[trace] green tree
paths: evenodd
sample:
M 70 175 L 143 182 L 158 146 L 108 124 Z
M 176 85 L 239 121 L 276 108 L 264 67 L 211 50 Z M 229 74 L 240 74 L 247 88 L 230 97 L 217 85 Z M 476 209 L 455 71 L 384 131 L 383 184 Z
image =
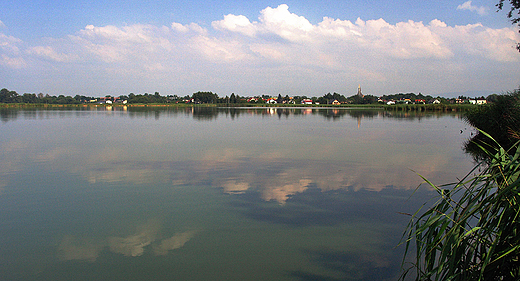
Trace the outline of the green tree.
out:
M 25 103 L 37 103 L 38 101 L 37 96 L 34 94 L 24 93 L 22 97 L 22 102 Z
M 234 93 L 232 93 L 229 98 L 229 103 L 237 103 L 237 99 Z
M 279 94 L 277 99 L 277 103 L 281 104 L 282 102 L 283 104 L 283 99 L 281 95 L 282 94 Z
M 476 128 L 487 133 L 501 146 L 508 149 L 520 139 L 520 88 L 514 91 L 506 94 L 496 96 L 493 104 L 480 106 L 473 110 L 465 114 L 464 118 L 467 123 Z M 488 150 L 495 149 L 488 145 L 493 143 L 486 134 L 479 133 L 465 144 L 465 150 L 469 153 L 473 155 L 475 159 L 481 158 L 480 147 L 485 145 Z
M 4 88 L 0 90 L 0 102 L 3 103 L 13 103 L 18 102 L 19 96 L 19 95 L 17 92 L 13 91 L 9 91 L 8 89 Z
M 363 104 L 364 100 L 363 101 L 363 97 L 360 96 L 356 94 L 356 95 L 351 96 L 348 98 L 348 102 L 352 104 Z
M 217 99 L 218 99 L 218 95 L 211 92 L 197 92 L 192 95 L 192 100 L 193 98 L 195 102 L 200 103 L 216 103 Z
M 363 104 L 376 104 L 378 100 L 378 98 L 372 95 L 365 95 L 363 98 Z

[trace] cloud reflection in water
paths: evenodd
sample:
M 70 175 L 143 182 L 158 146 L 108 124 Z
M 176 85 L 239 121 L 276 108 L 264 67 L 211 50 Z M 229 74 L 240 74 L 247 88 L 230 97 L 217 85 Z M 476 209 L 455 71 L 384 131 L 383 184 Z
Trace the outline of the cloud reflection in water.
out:
M 157 220 L 150 220 L 144 224 L 138 226 L 139 230 L 132 234 L 125 236 L 113 236 L 102 238 L 77 237 L 70 235 L 65 235 L 58 246 L 58 257 L 62 260 L 80 260 L 92 262 L 96 261 L 100 253 L 103 249 L 108 248 L 111 252 L 129 257 L 137 257 L 143 255 L 150 245 L 153 254 L 157 256 L 167 255 L 171 251 L 182 247 L 196 235 L 197 231 L 192 230 L 184 232 L 176 233 L 172 237 L 158 239 L 161 235 L 161 226 Z

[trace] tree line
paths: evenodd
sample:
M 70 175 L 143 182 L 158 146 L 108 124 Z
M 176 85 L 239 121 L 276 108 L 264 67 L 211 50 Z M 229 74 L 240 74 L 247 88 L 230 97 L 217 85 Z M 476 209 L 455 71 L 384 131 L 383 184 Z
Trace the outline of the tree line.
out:
M 429 95 L 410 93 L 406 93 L 390 94 L 379 97 L 372 95 L 354 95 L 347 97 L 337 93 L 328 93 L 320 97 L 294 96 L 291 97 L 287 95 L 283 96 L 280 94 L 276 97 L 265 95 L 251 97 L 241 96 L 234 93 L 221 97 L 216 93 L 199 91 L 190 95 L 183 96 L 171 95 L 164 96 L 157 92 L 153 94 L 136 94 L 132 93 L 115 97 L 108 95 L 101 98 L 92 97 L 81 95 L 75 95 L 74 97 L 61 95 L 57 96 L 52 96 L 48 94 L 41 94 L 25 93 L 21 95 L 16 92 L 4 88 L 0 90 L 0 103 L 19 103 L 42 104 L 73 104 L 102 103 L 110 100 L 110 102 L 124 102 L 130 104 L 156 104 L 179 103 L 208 104 L 263 104 L 267 103 L 288 104 L 301 104 L 305 101 L 310 101 L 314 104 L 324 104 L 324 105 L 337 103 L 346 104 L 372 104 L 383 103 L 389 100 L 400 102 L 411 101 L 409 102 L 429 103 L 436 99 L 445 104 L 454 103 L 456 99 L 469 101 L 468 97 L 461 96 L 454 98 L 433 97 Z M 487 97 L 481 97 L 478 99 L 485 99 L 489 102 L 495 101 L 498 95 L 492 94 Z

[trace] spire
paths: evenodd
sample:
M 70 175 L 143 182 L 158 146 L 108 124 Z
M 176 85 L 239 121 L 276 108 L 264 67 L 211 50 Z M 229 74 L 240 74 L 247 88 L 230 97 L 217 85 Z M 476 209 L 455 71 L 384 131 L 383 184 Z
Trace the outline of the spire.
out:
M 359 84 L 357 95 L 363 97 L 363 95 L 361 91 L 361 87 Z

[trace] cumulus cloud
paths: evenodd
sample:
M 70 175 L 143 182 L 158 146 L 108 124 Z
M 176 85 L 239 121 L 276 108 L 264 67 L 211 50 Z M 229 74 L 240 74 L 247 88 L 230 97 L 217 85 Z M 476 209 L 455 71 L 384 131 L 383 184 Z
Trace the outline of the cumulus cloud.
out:
M 186 25 L 184 25 L 175 22 L 171 24 L 171 26 L 172 30 L 182 33 L 187 33 L 191 31 L 195 33 L 202 34 L 206 34 L 207 32 L 207 30 L 199 25 L 195 23 L 191 23 Z
M 10 68 L 17 69 L 26 67 L 26 60 L 22 56 L 20 49 L 22 44 L 22 40 L 18 38 L 0 32 L 0 65 L 6 66 Z M 0 20 L 0 30 L 6 27 Z
M 511 28 L 493 29 L 484 27 L 450 26 L 439 20 L 434 20 L 427 24 L 410 20 L 391 24 L 382 19 L 370 20 L 363 20 L 359 18 L 354 22 L 326 17 L 317 24 L 310 23 L 306 18 L 290 12 L 288 5 L 282 4 L 275 8 L 268 7 L 261 11 L 257 21 L 253 21 L 242 15 L 226 14 L 222 20 L 212 22 L 213 33 L 194 23 L 186 24 L 172 23 L 170 27 L 141 24 L 130 25 L 121 27 L 88 25 L 82 30 L 68 38 L 70 47 L 75 53 L 61 52 L 57 51 L 59 46 L 37 46 L 28 49 L 27 53 L 60 62 L 70 61 L 79 57 L 87 59 L 94 58 L 107 63 L 140 63 L 144 66 L 157 66 L 146 69 L 153 70 L 167 70 L 186 59 L 199 60 L 203 58 L 210 62 L 238 62 L 253 63 L 257 60 L 269 60 L 305 66 L 328 66 L 335 67 L 343 65 L 355 55 L 368 60 L 373 56 L 403 59 L 412 59 L 423 58 L 446 59 L 463 54 L 474 55 L 496 60 L 519 60 L 518 56 L 511 47 L 520 38 Z M 16 51 L 18 40 L 0 33 L 0 47 Z M 469 1 L 459 6 L 459 9 L 483 11 L 484 7 L 475 7 Z M 236 35 L 231 37 L 223 36 L 222 32 Z M 4 57 L 4 64 L 8 62 L 8 57 Z M 15 65 L 15 60 L 9 63 Z
M 94 54 L 103 61 L 108 62 L 118 62 L 138 59 L 140 61 L 148 61 L 153 58 L 158 59 L 159 54 L 170 51 L 174 46 L 169 40 L 167 35 L 169 30 L 167 27 L 158 27 L 150 25 L 136 24 L 135 25 L 125 26 L 121 28 L 114 26 L 97 27 L 93 25 L 88 25 L 76 35 L 71 37 L 80 48 L 90 53 Z
M 267 44 L 249 39 L 239 41 L 232 45 L 236 48 L 238 44 L 247 45 L 248 49 L 264 58 L 285 59 L 292 54 L 306 52 L 315 59 L 315 63 L 306 60 L 310 65 L 317 64 L 323 65 L 321 58 L 332 57 L 341 59 L 349 56 L 345 51 L 363 50 L 365 55 L 370 53 L 381 54 L 400 59 L 431 58 L 445 59 L 455 56 L 457 52 L 462 52 L 482 55 L 482 52 L 475 52 L 471 49 L 459 49 L 462 42 L 476 42 L 471 46 L 492 50 L 498 46 L 500 50 L 506 50 L 505 54 L 501 51 L 492 51 L 491 55 L 485 55 L 489 59 L 498 58 L 502 61 L 507 55 L 510 59 L 519 60 L 509 47 L 513 45 L 518 35 L 511 37 L 509 28 L 502 30 L 496 30 L 491 44 L 487 41 L 475 40 L 485 33 L 489 33 L 490 29 L 485 30 L 471 29 L 457 26 L 449 27 L 442 21 L 434 20 L 427 24 L 410 20 L 391 24 L 382 19 L 364 21 L 358 18 L 355 22 L 324 17 L 322 22 L 314 26 L 305 18 L 289 12 L 288 6 L 284 4 L 274 8 L 268 7 L 260 12 L 259 21 L 252 22 L 242 15 L 226 15 L 223 20 L 212 22 L 213 27 L 217 30 L 237 33 L 252 37 L 275 35 L 294 44 L 288 52 L 281 51 L 279 45 L 274 41 Z M 235 54 L 236 50 L 230 49 L 222 44 L 218 44 L 231 53 Z M 293 57 L 300 62 L 305 62 L 301 57 L 309 58 L 309 56 Z M 305 43 L 303 48 L 297 43 Z M 464 41 L 458 36 L 463 35 Z
M 472 5 L 472 1 L 467 1 L 462 4 L 458 5 L 457 10 L 468 10 L 474 12 L 475 12 L 480 15 L 484 15 L 487 14 L 487 8 L 483 6 L 480 6 L 480 7 Z
M 269 7 L 261 11 L 260 21 L 265 29 L 270 32 L 290 41 L 306 41 L 311 39 L 310 34 L 313 31 L 314 27 L 308 20 L 303 17 L 289 12 L 289 8 L 285 3 L 275 8 Z
M 228 30 L 232 32 L 237 32 L 243 34 L 247 36 L 254 36 L 257 32 L 257 28 L 250 22 L 248 18 L 242 15 L 234 15 L 230 14 L 225 16 L 223 20 L 211 22 L 213 27 L 218 30 Z
M 25 68 L 27 64 L 25 60 L 21 57 L 11 57 L 7 55 L 3 54 L 2 54 L 0 58 L 0 65 L 2 65 L 6 66 L 10 68 L 17 69 Z
M 212 22 L 209 29 L 195 23 L 172 23 L 168 26 L 159 26 L 148 24 L 137 24 L 122 26 L 98 26 L 91 24 L 75 33 L 64 38 L 47 40 L 46 44 L 24 47 L 25 43 L 0 31 L 0 64 L 10 68 L 33 66 L 37 69 L 42 67 L 39 59 L 53 62 L 82 63 L 81 70 L 86 73 L 94 72 L 107 80 L 114 90 L 121 87 L 113 81 L 135 81 L 127 87 L 142 87 L 144 82 L 156 88 L 159 82 L 163 87 L 179 89 L 183 87 L 197 88 L 204 81 L 203 86 L 220 92 L 226 83 L 230 91 L 251 90 L 258 94 L 270 85 L 289 83 L 289 79 L 310 81 L 315 79 L 326 85 L 296 83 L 302 87 L 293 91 L 329 86 L 325 81 L 332 79 L 338 84 L 344 84 L 347 76 L 354 85 L 367 80 L 380 82 L 380 88 L 388 88 L 388 81 L 400 82 L 395 78 L 414 76 L 414 81 L 429 81 L 435 64 L 447 67 L 452 64 L 453 73 L 438 74 L 443 80 L 460 82 L 455 76 L 470 77 L 469 73 L 461 73 L 459 69 L 467 69 L 479 61 L 489 61 L 498 68 L 494 62 L 519 62 L 520 57 L 514 47 L 520 36 L 512 27 L 497 29 L 480 25 L 450 26 L 438 19 L 428 22 L 408 20 L 391 24 L 384 19 L 358 19 L 354 21 L 324 17 L 321 22 L 314 24 L 304 17 L 291 12 L 288 5 L 283 4 L 276 7 L 268 7 L 260 11 L 257 19 L 250 19 L 243 15 L 227 14 L 221 19 Z M 486 11 L 481 7 L 476 7 L 469 1 L 461 5 L 459 9 L 480 12 Z M 318 93 L 305 92 L 306 96 Z M 510 75 L 511 71 L 502 70 Z
M 49 46 L 35 46 L 37 47 L 30 48 L 28 51 L 29 54 L 35 55 L 58 62 L 69 62 L 74 60 L 77 59 L 77 56 L 73 54 L 72 55 L 64 53 L 58 53 L 53 47 Z

